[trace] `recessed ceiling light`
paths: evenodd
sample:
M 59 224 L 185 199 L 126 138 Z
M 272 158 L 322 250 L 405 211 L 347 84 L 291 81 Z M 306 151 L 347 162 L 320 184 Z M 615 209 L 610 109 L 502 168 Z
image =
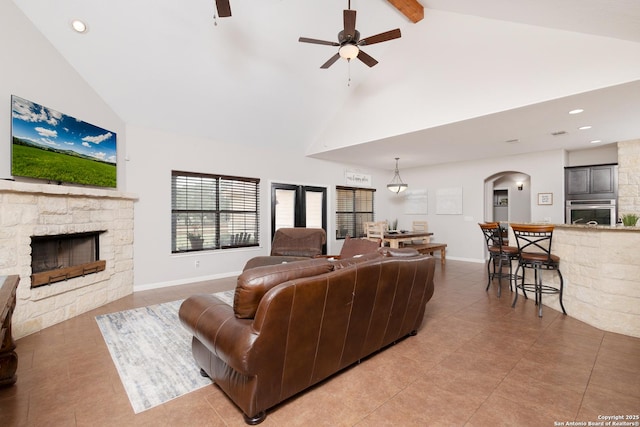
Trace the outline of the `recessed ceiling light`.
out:
M 79 33 L 85 33 L 88 31 L 88 27 L 85 22 L 82 21 L 77 19 L 75 19 L 71 21 L 71 26 L 73 30 Z
M 589 142 L 592 144 L 596 144 L 602 142 L 601 140 L 593 140 Z
M 592 128 L 592 126 L 588 125 L 587 126 L 583 126 L 578 128 L 580 130 L 587 130 Z
M 578 114 L 583 112 L 585 110 L 581 109 L 575 109 L 570 111 L 569 110 L 569 114 Z

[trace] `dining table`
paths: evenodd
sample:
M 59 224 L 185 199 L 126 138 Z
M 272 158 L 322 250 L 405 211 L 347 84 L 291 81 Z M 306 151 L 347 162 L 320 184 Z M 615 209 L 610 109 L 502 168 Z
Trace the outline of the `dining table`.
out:
M 402 231 L 386 231 L 383 236 L 382 243 L 389 243 L 389 247 L 394 248 L 399 248 L 401 243 L 410 242 L 414 240 L 420 240 L 433 235 L 433 232 L 424 232 Z

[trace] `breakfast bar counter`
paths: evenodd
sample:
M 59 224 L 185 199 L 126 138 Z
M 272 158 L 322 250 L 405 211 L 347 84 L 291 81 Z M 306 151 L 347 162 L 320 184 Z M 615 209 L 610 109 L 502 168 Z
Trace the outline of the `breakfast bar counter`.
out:
M 601 225 L 557 224 L 554 230 L 552 252 L 561 258 L 560 266 L 564 279 L 564 294 L 563 299 L 568 315 L 600 329 L 636 337 L 640 337 L 640 227 L 607 226 Z M 560 308 L 557 298 L 545 298 L 544 303 L 560 312 Z

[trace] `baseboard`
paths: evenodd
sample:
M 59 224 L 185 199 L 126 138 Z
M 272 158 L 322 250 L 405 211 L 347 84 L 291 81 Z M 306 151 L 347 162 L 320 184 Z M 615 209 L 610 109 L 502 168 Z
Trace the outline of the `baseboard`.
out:
M 237 276 L 241 274 L 241 272 L 230 272 L 228 273 L 224 273 L 206 276 L 193 277 L 185 279 L 182 279 L 171 281 L 154 283 L 142 285 L 134 286 L 133 293 L 137 292 L 175 286 L 190 284 L 203 281 L 214 280 Z
M 446 259 L 447 261 L 451 260 L 468 262 L 477 263 L 486 263 L 486 260 L 471 258 L 455 257 L 449 256 L 447 253 Z

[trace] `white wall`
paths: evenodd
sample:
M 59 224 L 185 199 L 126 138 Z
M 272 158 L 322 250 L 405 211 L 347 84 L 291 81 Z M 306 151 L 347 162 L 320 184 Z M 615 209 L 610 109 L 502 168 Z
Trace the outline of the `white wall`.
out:
M 125 124 L 52 46 L 11 1 L 0 1 L 0 52 L 2 75 L 0 79 L 0 179 L 11 178 L 11 95 L 16 95 L 84 121 L 117 133 L 118 163 L 118 189 L 126 192 L 124 185 L 126 172 L 123 163 L 123 154 L 126 142 Z
M 616 143 L 612 143 L 600 147 L 596 147 L 588 149 L 572 151 L 567 153 L 567 167 L 576 166 L 582 166 L 602 164 L 618 163 L 618 148 Z

